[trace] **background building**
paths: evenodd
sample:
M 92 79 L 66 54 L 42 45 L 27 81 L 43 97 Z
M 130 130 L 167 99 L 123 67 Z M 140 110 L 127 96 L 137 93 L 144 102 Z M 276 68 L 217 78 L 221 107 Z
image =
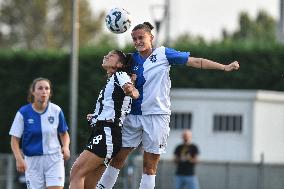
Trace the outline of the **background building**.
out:
M 201 152 L 200 159 L 204 161 L 220 161 L 243 162 L 258 162 L 263 161 L 269 163 L 284 163 L 284 92 L 257 90 L 223 90 L 201 89 L 172 89 L 171 94 L 172 106 L 171 129 L 170 137 L 168 141 L 168 153 L 163 156 L 163 158 L 172 158 L 173 152 L 176 145 L 181 142 L 181 133 L 183 128 L 191 128 L 193 133 L 193 142 L 199 146 Z

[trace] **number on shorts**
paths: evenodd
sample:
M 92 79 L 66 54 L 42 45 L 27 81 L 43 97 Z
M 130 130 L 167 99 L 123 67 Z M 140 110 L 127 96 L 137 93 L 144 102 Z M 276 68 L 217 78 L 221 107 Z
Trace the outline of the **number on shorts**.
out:
M 93 138 L 93 144 L 98 144 L 102 138 L 102 135 L 99 135 Z

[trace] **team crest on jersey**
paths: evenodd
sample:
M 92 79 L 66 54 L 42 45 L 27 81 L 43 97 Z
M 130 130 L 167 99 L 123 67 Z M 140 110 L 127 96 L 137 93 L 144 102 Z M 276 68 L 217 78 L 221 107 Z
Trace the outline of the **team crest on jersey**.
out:
M 149 58 L 152 63 L 155 63 L 157 60 L 157 54 L 152 54 Z
M 54 117 L 53 116 L 49 116 L 48 119 L 49 123 L 52 124 L 54 123 Z

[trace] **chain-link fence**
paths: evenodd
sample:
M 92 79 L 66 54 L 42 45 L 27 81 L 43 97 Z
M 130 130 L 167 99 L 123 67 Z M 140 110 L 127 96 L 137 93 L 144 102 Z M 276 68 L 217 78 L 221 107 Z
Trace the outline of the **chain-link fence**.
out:
M 284 164 L 251 163 L 225 162 L 200 162 L 196 169 L 200 184 L 200 189 L 284 189 Z M 26 188 L 24 182 L 23 175 L 20 175 L 16 172 L 14 156 L 10 154 L 0 154 L 0 189 L 21 189 Z M 127 166 L 121 170 L 119 177 L 115 185 L 114 189 L 135 189 L 139 188 L 142 170 L 142 157 L 137 155 L 137 158 L 133 159 L 127 163 Z M 174 189 L 174 182 L 175 164 L 170 160 L 164 160 L 162 159 L 159 164 L 156 179 L 156 189 Z M 66 172 L 66 189 L 68 188 L 69 169 Z
M 239 162 L 200 162 L 196 168 L 196 170 L 200 185 L 200 189 L 284 189 L 284 164 L 253 163 Z M 161 160 L 158 167 L 158 172 L 156 178 L 156 189 L 174 189 L 175 165 L 172 160 Z M 139 156 L 134 162 L 134 167 L 132 179 L 132 187 L 129 187 L 129 189 L 135 189 L 139 188 L 140 178 L 141 180 L 142 164 L 142 160 Z

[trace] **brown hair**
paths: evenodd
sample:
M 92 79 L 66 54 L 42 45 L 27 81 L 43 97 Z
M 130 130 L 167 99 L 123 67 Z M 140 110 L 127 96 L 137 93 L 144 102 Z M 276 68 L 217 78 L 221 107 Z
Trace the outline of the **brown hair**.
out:
M 154 27 L 151 23 L 147 22 L 143 22 L 143 24 L 139 24 L 134 27 L 132 31 L 138 30 L 139 29 L 143 29 L 147 32 L 152 35 L 151 31 L 153 31 L 151 30 L 155 28 Z
M 123 68 L 116 70 L 119 71 L 123 71 L 130 75 L 133 74 L 133 70 L 132 69 L 134 62 L 133 57 L 132 59 L 132 54 L 128 53 L 129 54 L 126 54 L 119 50 L 113 50 L 112 52 L 118 55 L 119 59 L 119 63 L 120 61 L 123 65 Z
M 36 86 L 37 82 L 42 81 L 47 81 L 49 83 L 50 87 L 50 97 L 52 96 L 52 92 L 51 83 L 49 79 L 41 77 L 34 79 L 33 81 L 30 85 L 28 92 L 27 101 L 31 103 L 35 102 L 34 101 L 34 95 L 33 97 L 32 92 L 34 92 L 35 88 L 35 84 Z
M 126 56 L 125 53 L 121 52 L 123 51 L 117 50 L 112 50 L 111 52 L 117 55 L 118 55 L 119 59 L 119 63 L 120 62 L 124 65 L 126 60 Z

